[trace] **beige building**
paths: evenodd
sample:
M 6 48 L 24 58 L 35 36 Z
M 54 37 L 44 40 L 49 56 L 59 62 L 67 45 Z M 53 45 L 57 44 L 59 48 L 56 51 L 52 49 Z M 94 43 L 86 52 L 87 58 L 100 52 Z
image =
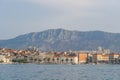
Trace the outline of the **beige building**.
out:
M 12 63 L 12 61 L 11 56 L 3 54 L 1 55 L 0 56 L 0 62 L 3 63 Z
M 63 56 L 59 58 L 59 62 L 62 64 L 78 64 L 78 57 L 76 56 Z
M 111 53 L 109 56 L 110 63 L 119 63 L 118 58 L 119 60 L 120 54 L 116 53 Z
M 58 52 L 54 53 L 55 52 L 51 53 L 48 53 L 40 54 L 41 56 L 41 61 L 42 59 L 41 63 L 46 63 L 59 64 L 78 64 L 78 59 L 77 55 L 70 55 L 65 52 Z
M 93 55 L 94 64 L 95 63 L 109 63 L 109 54 L 99 53 L 97 53 Z

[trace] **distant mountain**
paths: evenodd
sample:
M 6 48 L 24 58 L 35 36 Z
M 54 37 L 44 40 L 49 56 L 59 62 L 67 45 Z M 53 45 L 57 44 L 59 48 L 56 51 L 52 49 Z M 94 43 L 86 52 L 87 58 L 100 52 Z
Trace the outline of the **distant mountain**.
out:
M 102 46 L 104 48 L 108 48 L 112 50 L 110 51 L 120 52 L 120 34 L 118 33 L 110 33 L 99 31 L 92 31 L 84 32 L 76 31 L 72 31 L 61 29 L 51 29 L 41 32 L 35 32 L 23 35 L 21 35 L 15 38 L 6 40 L 0 40 L 0 47 L 10 48 L 21 49 L 26 48 L 30 46 L 35 46 L 39 48 L 44 51 L 48 51 L 52 50 L 59 51 L 76 50 L 95 50 L 97 47 Z

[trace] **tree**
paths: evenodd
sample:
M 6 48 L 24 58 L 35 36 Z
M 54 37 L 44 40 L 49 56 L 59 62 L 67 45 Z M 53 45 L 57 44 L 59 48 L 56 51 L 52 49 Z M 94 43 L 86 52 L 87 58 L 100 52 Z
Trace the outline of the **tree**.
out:
M 44 63 L 46 63 L 46 58 L 43 58 Z
M 48 63 L 50 62 L 50 58 L 47 59 Z
M 71 63 L 73 63 L 73 59 L 70 59 Z
M 39 59 L 39 63 L 40 62 L 43 60 Z
M 66 58 L 66 63 L 68 63 L 68 58 Z
M 54 64 L 55 59 L 53 58 L 52 60 Z
M 63 64 L 64 60 L 65 59 L 60 60 L 62 61 L 62 65 Z
M 22 63 L 26 63 L 27 61 L 27 59 L 13 59 L 12 62 Z
M 59 63 L 59 58 L 57 58 L 57 63 Z
M 3 63 L 5 61 L 1 60 L 0 63 Z

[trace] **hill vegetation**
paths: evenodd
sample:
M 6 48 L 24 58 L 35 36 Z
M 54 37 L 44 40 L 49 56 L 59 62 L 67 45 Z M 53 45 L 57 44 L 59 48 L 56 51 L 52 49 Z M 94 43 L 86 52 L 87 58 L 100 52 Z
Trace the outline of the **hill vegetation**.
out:
M 39 32 L 35 32 L 27 34 L 21 35 L 15 38 L 6 40 L 0 40 L 0 47 L 11 48 L 19 49 L 23 49 L 28 47 L 31 46 L 35 46 L 44 51 L 49 51 L 53 50 L 58 51 L 77 50 L 95 50 L 97 47 L 102 46 L 104 48 L 109 48 L 111 51 L 116 52 L 120 52 L 120 34 L 118 33 L 110 33 L 99 31 L 88 31 L 84 32 L 78 31 L 72 31 L 61 29 L 50 29 L 45 31 Z

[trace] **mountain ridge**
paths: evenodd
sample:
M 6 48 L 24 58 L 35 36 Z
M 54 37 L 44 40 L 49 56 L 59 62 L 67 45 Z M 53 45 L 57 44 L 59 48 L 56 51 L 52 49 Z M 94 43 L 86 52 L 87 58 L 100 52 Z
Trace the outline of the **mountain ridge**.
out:
M 19 49 L 23 49 L 28 47 L 31 46 L 35 46 L 39 48 L 40 50 L 47 51 L 56 50 L 54 51 L 59 51 L 76 50 L 95 50 L 97 47 L 102 46 L 104 48 L 110 48 L 111 50 L 115 52 L 119 52 L 120 51 L 119 47 L 120 49 L 120 33 L 112 33 L 100 31 L 73 31 L 62 29 L 50 29 L 48 30 L 47 30 L 39 32 L 34 32 L 26 34 L 21 35 L 11 39 L 5 40 L 0 40 L 0 47 L 11 48 Z

